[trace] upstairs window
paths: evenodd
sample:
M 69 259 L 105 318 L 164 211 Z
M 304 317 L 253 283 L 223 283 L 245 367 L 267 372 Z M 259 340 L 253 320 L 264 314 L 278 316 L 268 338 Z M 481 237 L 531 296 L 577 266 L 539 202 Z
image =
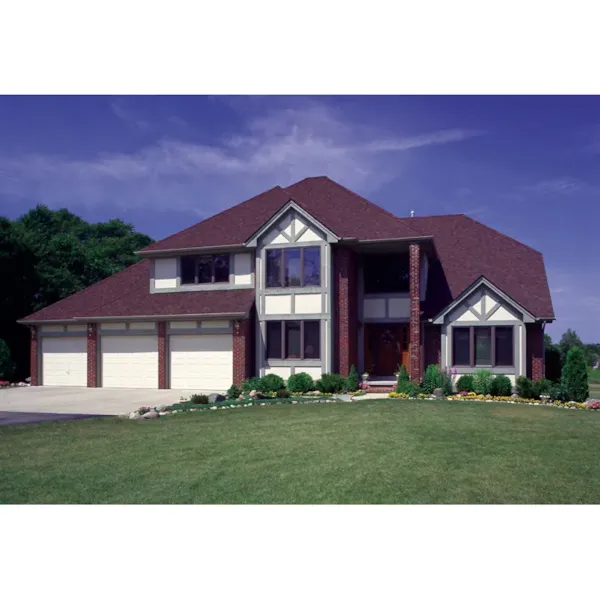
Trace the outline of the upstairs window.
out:
M 321 266 L 320 247 L 305 247 L 301 248 L 271 249 L 266 251 L 266 288 L 320 286 Z
M 216 255 L 184 256 L 181 259 L 181 285 L 221 283 L 229 283 L 230 267 L 230 256 L 227 254 Z
M 366 254 L 363 256 L 364 294 L 409 293 L 409 255 L 405 253 L 403 254 Z

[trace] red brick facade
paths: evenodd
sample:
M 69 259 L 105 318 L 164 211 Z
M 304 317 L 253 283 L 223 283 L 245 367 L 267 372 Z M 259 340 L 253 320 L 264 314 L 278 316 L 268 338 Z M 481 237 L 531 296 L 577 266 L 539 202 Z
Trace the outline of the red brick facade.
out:
M 158 324 L 158 389 L 168 389 L 167 374 L 167 361 L 168 359 L 166 323 L 165 321 L 159 321 Z
M 425 368 L 431 364 L 436 364 L 441 365 L 441 326 L 434 325 L 424 326 L 424 338 L 423 342 L 424 350 L 424 361 L 423 368 Z
M 358 368 L 358 279 L 356 258 L 354 253 L 350 248 L 343 247 L 335 247 L 333 254 L 335 291 L 334 314 L 335 312 L 334 352 L 333 370 L 338 372 L 343 376 L 347 376 L 352 365 Z
M 542 324 L 538 323 L 526 324 L 526 336 L 527 376 L 534 380 L 540 379 L 544 377 L 544 334 Z
M 97 355 L 98 344 L 97 323 L 89 323 L 87 326 L 87 387 L 91 387 L 94 388 L 99 386 L 98 377 L 98 353 Z
M 31 377 L 30 386 L 36 386 L 40 385 L 38 370 L 38 329 L 36 325 L 30 327 L 31 331 L 30 358 L 30 379 Z
M 420 303 L 420 248 L 418 244 L 411 244 L 409 250 L 409 281 L 410 311 L 409 330 L 411 351 L 410 352 L 410 378 L 413 380 L 420 380 L 422 376 L 421 359 L 421 329 L 420 316 L 421 312 Z
M 234 320 L 233 325 L 233 384 L 239 386 L 252 375 L 253 371 L 252 362 L 253 353 L 252 348 L 253 337 L 252 333 L 253 319 Z

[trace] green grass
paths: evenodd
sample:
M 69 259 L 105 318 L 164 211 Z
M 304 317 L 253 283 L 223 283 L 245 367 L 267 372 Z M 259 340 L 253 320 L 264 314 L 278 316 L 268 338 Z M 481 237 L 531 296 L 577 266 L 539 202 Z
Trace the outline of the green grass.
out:
M 0 428 L 0 502 L 7 503 L 600 503 L 600 413 L 513 405 L 382 399 L 343 404 L 281 405 L 190 413 L 144 422 L 108 418 Z
M 595 370 L 589 369 L 588 379 L 590 391 L 590 398 L 600 399 L 600 369 Z

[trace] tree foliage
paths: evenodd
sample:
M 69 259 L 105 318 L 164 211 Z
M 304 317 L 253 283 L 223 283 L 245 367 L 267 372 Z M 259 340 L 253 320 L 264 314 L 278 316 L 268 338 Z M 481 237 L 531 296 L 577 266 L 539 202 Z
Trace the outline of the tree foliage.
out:
M 583 402 L 588 398 L 589 394 L 587 367 L 584 351 L 582 347 L 574 346 L 569 350 L 563 370 L 562 375 L 561 382 L 570 401 Z
M 29 372 L 29 335 L 26 328 L 16 323 L 17 320 L 87 287 L 137 262 L 134 252 L 152 243 L 151 238 L 134 230 L 133 226 L 116 218 L 104 223 L 89 223 L 65 209 L 52 210 L 45 206 L 39 205 L 15 221 L 0 217 L 0 280 L 11 284 L 0 295 L 0 335 L 7 343 L 16 366 L 16 378 L 24 378 Z
M 581 340 L 575 331 L 569 328 L 563 334 L 558 344 L 559 349 L 561 358 L 561 362 L 564 366 L 567 356 L 570 349 L 574 347 L 578 347 L 583 349 L 583 344 Z

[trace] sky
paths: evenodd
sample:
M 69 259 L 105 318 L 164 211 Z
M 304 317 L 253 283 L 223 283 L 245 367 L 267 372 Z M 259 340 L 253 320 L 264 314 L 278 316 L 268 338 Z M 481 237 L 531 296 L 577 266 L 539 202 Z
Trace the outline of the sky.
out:
M 584 342 L 600 342 L 600 98 L 592 96 L 316 96 L 312 97 L 174 96 L 5 96 L 0 98 L 0 215 L 15 219 L 39 203 L 54 209 L 66 208 L 92 222 L 120 218 L 158 240 L 277 185 L 287 186 L 307 176 L 326 175 L 399 216 L 464 213 L 543 252 L 557 321 L 546 329 L 555 340 L 568 328 L 575 329 Z

